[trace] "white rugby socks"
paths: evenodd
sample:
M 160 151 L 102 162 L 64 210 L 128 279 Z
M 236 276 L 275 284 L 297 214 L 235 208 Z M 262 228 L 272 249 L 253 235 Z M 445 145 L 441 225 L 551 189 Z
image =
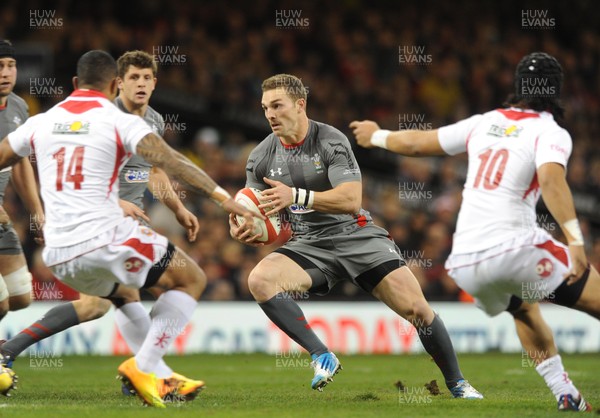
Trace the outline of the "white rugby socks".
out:
M 186 293 L 178 290 L 170 290 L 161 295 L 155 303 L 150 315 L 151 321 L 148 331 L 140 348 L 135 357 L 138 368 L 142 371 L 148 373 L 152 372 L 157 373 L 156 367 L 166 353 L 168 349 L 175 339 L 185 328 L 190 319 L 197 304 L 196 300 Z
M 146 311 L 141 302 L 126 303 L 115 311 L 115 321 L 120 332 L 129 347 L 133 353 L 138 353 L 151 326 L 151 320 L 148 312 Z M 173 372 L 161 358 L 153 370 L 158 378 L 169 378 Z
M 560 355 L 557 354 L 545 360 L 536 366 L 536 370 L 544 379 L 547 385 L 554 395 L 557 401 L 562 394 L 571 394 L 574 399 L 579 399 L 580 394 L 569 378 L 567 373 L 564 369 Z

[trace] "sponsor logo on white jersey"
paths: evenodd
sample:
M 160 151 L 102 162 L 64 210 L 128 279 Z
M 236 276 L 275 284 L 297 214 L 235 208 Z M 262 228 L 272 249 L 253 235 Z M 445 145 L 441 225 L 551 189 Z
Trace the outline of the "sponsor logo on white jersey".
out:
M 516 125 L 504 126 L 500 126 L 492 124 L 489 129 L 487 133 L 489 135 L 499 137 L 518 137 L 521 132 L 523 128 Z
M 54 123 L 52 134 L 89 134 L 90 122 L 74 121 L 73 122 L 59 123 Z

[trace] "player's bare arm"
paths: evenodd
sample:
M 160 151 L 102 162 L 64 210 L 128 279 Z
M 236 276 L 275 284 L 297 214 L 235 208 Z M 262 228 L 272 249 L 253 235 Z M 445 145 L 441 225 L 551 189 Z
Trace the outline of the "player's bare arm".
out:
M 425 156 L 446 155 L 439 142 L 437 130 L 414 130 L 392 131 L 383 130 L 373 121 L 366 120 L 364 121 L 354 121 L 349 125 L 352 129 L 358 145 L 367 148 L 380 147 L 402 155 L 418 157 Z
M 214 201 L 220 205 L 228 212 L 241 215 L 245 217 L 248 224 L 253 225 L 252 214 L 244 207 L 234 201 L 230 195 L 202 170 L 196 166 L 187 158 L 167 145 L 162 138 L 152 133 L 145 136 L 137 145 L 137 154 L 153 165 L 157 166 L 165 171 L 167 175 L 180 181 L 194 191 L 202 195 L 209 197 Z
M 576 220 L 576 214 L 571 192 L 566 180 L 565 173 L 565 169 L 561 164 L 555 163 L 547 163 L 540 166 L 537 170 L 537 175 L 544 201 L 551 214 L 559 224 L 569 244 L 569 252 L 571 256 L 572 268 L 567 277 L 568 284 L 574 283 L 581 278 L 583 274 L 588 267 L 588 263 L 584 248 L 582 235 Z
M 22 158 L 14 152 L 8 141 L 6 136 L 0 143 L 0 170 L 12 165 L 16 163 Z
M 362 200 L 362 183 L 356 181 L 342 183 L 330 190 L 322 192 L 314 192 L 314 200 L 310 208 L 320 212 L 334 214 L 354 214 L 360 211 Z M 289 206 L 294 203 L 292 188 L 278 181 L 275 181 L 265 177 L 263 179 L 271 188 L 265 190 L 261 193 L 265 201 L 271 201 L 259 205 L 260 208 L 269 209 L 265 216 L 270 216 Z
M 42 233 L 44 221 L 44 213 L 42 204 L 40 199 L 32 166 L 27 158 L 23 158 L 13 165 L 13 174 L 11 178 L 15 186 L 15 190 L 19 196 L 25 207 L 32 217 L 32 222 L 35 226 L 36 242 L 43 243 L 43 235 Z
M 195 240 L 200 228 L 197 217 L 187 209 L 173 188 L 172 184 L 166 173 L 161 169 L 153 166 L 150 171 L 150 175 L 148 184 L 148 188 L 157 199 L 171 210 L 175 215 L 179 223 L 187 230 L 188 235 L 188 239 L 191 243 Z

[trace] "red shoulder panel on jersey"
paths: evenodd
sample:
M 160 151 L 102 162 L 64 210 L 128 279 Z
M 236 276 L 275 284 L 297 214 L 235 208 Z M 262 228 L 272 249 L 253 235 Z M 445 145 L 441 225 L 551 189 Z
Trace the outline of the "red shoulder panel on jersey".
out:
M 511 109 L 496 109 L 501 113 L 507 118 L 513 120 L 519 120 L 529 118 L 539 118 L 539 114 L 537 113 L 524 112 Z
M 97 107 L 102 107 L 101 103 L 97 101 L 84 101 L 70 100 L 58 105 L 61 107 L 68 111 L 68 112 L 76 114 L 80 114 Z

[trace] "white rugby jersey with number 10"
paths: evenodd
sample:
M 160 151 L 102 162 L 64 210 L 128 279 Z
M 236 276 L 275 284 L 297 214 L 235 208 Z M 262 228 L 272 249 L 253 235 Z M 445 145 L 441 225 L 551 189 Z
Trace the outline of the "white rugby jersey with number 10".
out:
M 124 214 L 118 204 L 118 174 L 125 162 L 135 153 L 138 142 L 152 131 L 142 118 L 122 112 L 100 92 L 80 89 L 72 93 L 69 97 L 46 112 L 33 117 L 8 136 L 11 147 L 20 157 L 35 153 L 46 217 L 45 234 L 46 245 L 50 247 L 64 247 L 80 243 L 111 229 L 123 220 Z
M 535 207 L 540 195 L 536 172 L 539 167 L 546 163 L 557 163 L 566 167 L 572 148 L 571 138 L 567 131 L 559 126 L 550 113 L 511 108 L 499 109 L 471 117 L 439 129 L 438 134 L 440 145 L 446 153 L 452 155 L 468 152 L 468 172 L 464 187 L 462 203 L 453 240 L 452 254 L 465 254 L 485 250 L 517 237 L 530 233 L 537 228 Z

